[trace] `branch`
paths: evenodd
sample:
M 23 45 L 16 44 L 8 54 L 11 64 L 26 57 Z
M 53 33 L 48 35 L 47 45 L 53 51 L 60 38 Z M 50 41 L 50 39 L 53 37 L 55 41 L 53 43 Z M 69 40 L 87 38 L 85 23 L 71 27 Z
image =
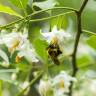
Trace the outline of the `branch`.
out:
M 72 56 L 72 64 L 73 70 L 72 77 L 75 77 L 77 73 L 78 69 L 76 62 L 76 55 L 79 42 L 82 31 L 81 18 L 82 13 L 88 1 L 89 0 L 84 0 L 84 1 L 79 11 L 75 13 L 78 13 L 76 14 L 77 16 L 77 32 L 75 40 L 74 48 Z M 72 96 L 73 90 L 72 92 L 73 83 L 72 81 L 69 87 L 69 91 L 68 95 L 71 96 Z
M 79 11 L 79 12 L 81 15 L 83 11 L 88 1 L 89 0 L 84 0 L 84 1 Z
M 63 16 L 67 14 L 73 13 L 75 11 L 71 11 L 67 12 L 56 15 L 43 18 L 30 20 L 30 22 L 38 22 L 47 20 L 55 18 L 59 16 Z
M 7 28 L 8 28 L 8 27 L 20 22 L 26 20 L 24 19 L 30 18 L 30 17 L 38 14 L 44 12 L 51 10 L 58 9 L 64 9 L 72 11 L 77 12 L 77 10 L 73 8 L 67 7 L 53 7 L 55 8 L 51 8 L 43 10 L 37 11 L 29 15 L 27 15 L 27 16 L 15 21 L 5 25 L 1 26 L 0 25 L 0 29 Z

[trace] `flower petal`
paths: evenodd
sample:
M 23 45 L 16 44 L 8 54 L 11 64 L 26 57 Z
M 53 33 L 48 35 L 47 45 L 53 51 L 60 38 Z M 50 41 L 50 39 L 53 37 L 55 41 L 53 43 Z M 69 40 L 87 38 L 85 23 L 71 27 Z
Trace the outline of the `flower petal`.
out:
M 9 60 L 7 55 L 4 51 L 0 49 L 0 57 L 5 61 L 6 65 L 9 65 Z

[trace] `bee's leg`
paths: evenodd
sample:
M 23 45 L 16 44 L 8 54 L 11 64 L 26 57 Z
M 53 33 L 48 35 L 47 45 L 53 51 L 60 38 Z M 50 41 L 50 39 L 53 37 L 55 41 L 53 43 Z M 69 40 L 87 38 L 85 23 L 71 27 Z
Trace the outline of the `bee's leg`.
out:
M 60 63 L 58 59 L 59 58 L 52 58 L 52 59 L 54 63 L 54 64 L 59 65 L 60 65 Z

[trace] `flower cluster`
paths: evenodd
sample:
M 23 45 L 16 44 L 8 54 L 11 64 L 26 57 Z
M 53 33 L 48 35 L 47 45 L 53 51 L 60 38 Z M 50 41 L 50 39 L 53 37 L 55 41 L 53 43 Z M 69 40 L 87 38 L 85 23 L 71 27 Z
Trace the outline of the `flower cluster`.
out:
M 28 37 L 28 33 L 26 28 L 24 28 L 23 32 L 16 32 L 14 31 L 10 33 L 4 33 L 4 31 L 1 31 L 0 38 L 0 45 L 4 44 L 8 49 L 9 53 L 10 51 L 11 57 L 12 55 L 15 51 L 18 51 L 17 55 L 15 59 L 16 62 L 19 62 L 23 56 L 24 57 L 28 60 L 27 61 L 31 62 L 30 63 L 34 62 L 38 62 L 37 56 L 36 55 L 35 50 L 32 45 L 27 38 Z M 8 65 L 9 63 L 8 56 L 6 54 L 3 50 L 0 50 L 0 58 L 1 56 Z
M 65 71 L 61 71 L 58 75 L 52 78 L 48 78 L 48 80 L 45 80 L 41 79 L 40 81 L 39 88 L 39 92 L 41 96 L 47 96 L 47 95 L 49 92 L 50 90 L 52 94 L 53 91 L 53 95 L 51 96 L 65 96 L 65 93 L 69 91 L 69 89 L 68 89 L 70 85 L 70 81 L 71 81 L 75 82 L 76 80 L 76 79 L 67 74 Z

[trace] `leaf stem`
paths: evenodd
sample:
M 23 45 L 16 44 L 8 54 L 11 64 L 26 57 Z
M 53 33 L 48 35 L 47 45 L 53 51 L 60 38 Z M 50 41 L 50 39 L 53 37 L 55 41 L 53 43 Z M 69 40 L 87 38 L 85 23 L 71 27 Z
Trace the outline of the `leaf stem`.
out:
M 96 37 L 96 33 L 93 32 L 88 30 L 83 29 L 82 32 L 87 33 L 93 35 L 95 35 Z
M 69 11 L 69 12 L 62 13 L 57 15 L 44 18 L 38 19 L 30 20 L 30 22 L 36 22 L 43 21 L 55 18 L 59 16 L 62 16 L 68 14 L 73 13 L 73 11 Z
M 23 5 L 21 0 L 19 0 L 21 6 L 24 12 L 25 16 L 27 16 L 27 13 Z
M 20 19 L 5 25 L 1 26 L 0 25 L 0 29 L 7 28 L 8 28 L 8 27 L 20 22 L 26 20 L 24 19 L 30 18 L 30 17 L 38 14 L 44 12 L 48 11 L 48 10 L 61 9 L 71 10 L 72 11 L 77 12 L 77 10 L 73 8 L 67 7 L 53 7 L 55 8 L 51 8 L 43 10 L 37 11 L 31 14 L 24 17 Z

